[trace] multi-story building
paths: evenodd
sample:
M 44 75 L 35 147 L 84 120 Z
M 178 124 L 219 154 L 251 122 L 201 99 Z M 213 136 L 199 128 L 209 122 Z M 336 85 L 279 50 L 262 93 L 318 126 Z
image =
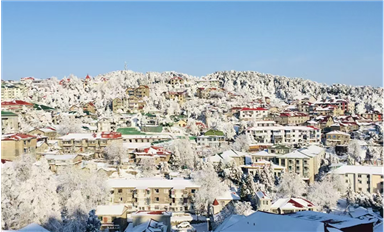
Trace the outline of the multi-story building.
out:
M 202 136 L 198 136 L 196 137 L 196 141 L 198 146 L 213 147 L 218 147 L 222 144 L 226 142 L 225 139 L 224 133 L 222 131 L 214 130 L 209 130 Z
M 126 93 L 130 99 L 130 97 L 135 97 L 141 99 L 145 97 L 149 97 L 149 87 L 145 85 L 140 85 L 139 87 L 135 88 L 128 88 L 126 91 Z
M 141 210 L 147 210 L 145 211 L 156 210 L 182 211 L 192 212 L 194 211 L 193 196 L 200 186 L 191 180 L 179 178 L 175 178 L 171 180 L 158 178 L 143 178 L 139 179 L 108 179 L 107 184 L 111 189 L 111 200 L 113 204 L 125 204 L 130 212 Z
M 56 140 L 57 136 L 57 130 L 51 127 L 46 127 L 44 128 L 36 128 L 28 132 L 29 134 L 39 136 L 44 136 L 48 138 L 48 140 Z
M 34 104 L 19 100 L 15 100 L 11 101 L 7 101 L 1 102 L 1 108 L 4 109 L 14 112 L 18 112 L 21 111 L 25 106 L 28 109 L 32 109 L 34 106 Z
M 127 109 L 127 105 L 126 107 L 127 100 L 125 99 L 119 98 L 115 98 L 112 102 L 112 110 L 115 114 L 116 113 L 120 110 L 120 111 L 125 112 Z
M 302 177 L 304 181 L 311 183 L 314 182 L 315 176 L 319 173 L 319 169 L 321 165 L 321 161 L 325 156 L 325 149 L 321 147 L 315 146 L 310 146 L 308 147 L 302 148 L 283 155 L 276 155 L 278 165 L 285 167 L 287 171 L 296 173 Z
M 168 84 L 173 85 L 180 85 L 185 83 L 185 81 L 182 77 L 176 76 L 168 80 Z
M 44 156 L 48 162 L 51 171 L 56 172 L 58 171 L 58 168 L 66 166 L 80 165 L 82 161 L 82 156 L 78 155 L 44 155 Z
M 340 175 L 345 183 L 352 188 L 354 192 L 360 192 L 376 193 L 378 192 L 383 193 L 383 178 L 384 172 L 382 166 L 362 166 L 344 165 L 332 171 L 333 174 Z
M 58 138 L 58 144 L 62 149 L 63 153 L 75 153 L 77 152 L 82 153 L 89 152 L 94 153 L 94 157 L 101 157 L 103 151 L 105 147 L 113 143 L 117 143 L 122 144 L 122 138 L 121 133 L 113 132 L 103 132 L 98 134 L 94 133 L 71 133 L 67 135 Z
M 145 105 L 145 101 L 140 98 L 135 97 L 131 97 L 127 99 L 129 100 L 128 101 L 127 106 L 129 110 L 130 111 L 134 110 L 138 110 L 143 109 Z
M 106 132 L 115 131 L 117 126 L 115 122 L 114 123 L 113 118 L 104 117 L 99 119 L 97 123 L 97 131 L 100 132 Z
M 6 111 L 1 111 L 1 121 L 2 133 L 14 133 L 18 131 L 18 123 L 19 125 L 18 119 L 18 115 L 12 112 Z
M 32 135 L 19 133 L 15 133 L 17 134 L 3 134 L 2 136 L 1 147 L 1 158 L 4 159 L 9 160 L 13 160 L 25 154 L 35 154 L 36 150 L 37 137 Z
M 275 116 L 274 115 L 273 120 L 282 125 L 299 125 L 303 124 L 309 120 L 310 118 L 308 114 L 297 112 L 285 112 L 278 115 L 279 116 Z
M 296 144 L 300 145 L 305 144 L 319 144 L 320 140 L 321 130 L 317 128 L 313 127 L 305 126 L 263 126 L 261 127 L 253 127 L 246 130 L 246 133 L 253 142 L 257 144 L 285 144 L 292 145 Z
M 372 111 L 374 112 L 367 112 L 361 115 L 363 118 L 372 120 L 373 121 L 382 121 L 383 119 L 382 115 L 384 115 L 381 112 L 377 111 Z
M 1 86 L 1 99 L 4 100 L 9 100 L 22 99 L 27 91 L 27 87 L 25 85 L 21 84 L 11 84 L 7 85 L 3 84 Z
M 239 119 L 242 120 L 252 120 L 257 119 L 261 120 L 266 117 L 268 116 L 268 109 L 260 107 L 256 108 L 242 108 L 239 112 Z
M 205 99 L 211 98 L 210 97 L 215 94 L 224 92 L 224 90 L 220 88 L 213 88 L 215 87 L 209 88 L 204 88 L 202 87 L 197 89 L 197 97 Z
M 324 100 L 317 101 L 312 104 L 310 110 L 310 112 L 315 108 L 319 106 L 324 107 L 322 108 L 329 106 L 335 106 L 344 112 L 345 111 L 350 112 L 350 113 L 354 112 L 355 107 L 355 103 L 348 100 L 342 99 L 322 99 Z
M 132 161 L 140 165 L 141 160 L 147 158 L 151 158 L 153 159 L 155 164 L 158 165 L 159 165 L 160 162 L 168 162 L 171 155 L 171 152 L 168 151 L 162 147 L 150 146 L 151 147 L 147 147 L 137 148 L 133 153 L 132 151 L 133 158 L 134 160 Z
M 93 114 L 96 113 L 96 108 L 93 102 L 89 102 L 83 105 L 83 112 L 89 112 Z
M 344 132 L 338 131 L 331 131 L 326 134 L 326 145 L 329 146 L 346 145 L 348 145 L 350 141 L 350 134 Z
M 181 91 L 183 92 L 169 92 L 166 94 L 166 98 L 170 100 L 174 100 L 180 103 L 184 103 L 186 99 L 186 93 L 187 95 L 186 91 Z

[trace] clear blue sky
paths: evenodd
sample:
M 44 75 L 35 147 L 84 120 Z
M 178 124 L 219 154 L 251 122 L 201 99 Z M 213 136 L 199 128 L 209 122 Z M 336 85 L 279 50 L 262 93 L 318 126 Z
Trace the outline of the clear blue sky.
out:
M 249 70 L 291 77 L 300 77 L 330 84 L 335 83 L 382 86 L 382 2 L 134 2 L 2 2 L 2 78 L 7 80 L 30 76 L 45 78 L 55 76 L 60 79 L 71 74 L 83 77 L 88 73 L 93 76 L 98 74 L 124 69 L 124 62 L 127 62 L 128 69 L 141 72 L 152 71 L 176 71 L 198 76 L 202 76 L 216 71 L 229 70 L 245 71 Z

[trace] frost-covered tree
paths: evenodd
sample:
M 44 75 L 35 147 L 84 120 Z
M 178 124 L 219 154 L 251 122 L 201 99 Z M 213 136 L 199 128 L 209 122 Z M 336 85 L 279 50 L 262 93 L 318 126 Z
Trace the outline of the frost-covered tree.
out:
M 140 160 L 140 169 L 143 177 L 151 177 L 155 175 L 157 170 L 156 165 L 154 159 L 155 158 L 149 157 L 142 157 Z
M 252 209 L 251 203 L 246 201 L 239 201 L 234 203 L 234 214 L 240 215 L 244 215 L 247 216 L 254 212 Z
M 39 224 L 43 224 L 47 225 L 50 218 L 59 221 L 61 208 L 59 202 L 59 197 L 56 192 L 57 184 L 56 180 L 53 174 L 49 169 L 48 162 L 42 157 L 38 162 L 30 163 L 22 161 L 26 170 L 21 173 L 19 172 L 23 166 L 16 160 L 12 165 L 2 168 L 2 213 L 3 229 L 18 229 L 34 222 Z M 14 166 L 20 166 L 16 170 Z M 32 161 L 34 159 L 28 159 Z
M 351 156 L 353 158 L 358 162 L 362 162 L 365 158 L 366 153 L 361 147 L 359 140 L 352 139 L 354 140 L 351 140 L 348 146 L 348 152 Z
M 221 196 L 225 191 L 229 191 L 227 186 L 222 182 L 215 171 L 213 166 L 207 162 L 203 167 L 203 169 L 193 173 L 193 181 L 200 185 L 200 187 L 193 199 L 197 209 L 204 213 L 208 208 L 209 204 L 212 204 L 216 197 Z
M 94 208 L 98 205 L 105 204 L 109 193 L 108 189 L 105 184 L 107 177 L 103 172 L 94 171 L 88 172 L 83 170 L 76 167 L 71 167 L 69 166 L 59 170 L 57 179 L 59 184 L 57 190 L 57 191 L 61 197 L 61 201 L 64 206 L 70 199 L 72 199 L 76 189 L 81 191 L 81 195 L 84 200 L 83 202 L 77 202 L 83 205 L 78 207 L 86 210 L 85 213 L 90 209 Z
M 239 151 L 246 152 L 249 150 L 249 146 L 251 142 L 249 138 L 246 134 L 241 134 L 243 135 L 240 135 L 236 138 L 234 143 L 232 144 L 232 148 L 235 150 Z
M 282 197 L 301 197 L 306 191 L 306 185 L 300 176 L 294 173 L 289 172 L 285 172 L 282 176 L 277 190 L 277 194 Z
M 115 162 L 119 165 L 122 165 L 123 160 L 127 158 L 128 157 L 127 150 L 123 145 L 116 142 L 112 142 L 111 144 L 106 147 L 105 148 L 103 152 L 105 156 L 104 155 L 105 159 L 111 162 Z
M 340 194 L 335 187 L 336 187 L 329 177 L 320 182 L 315 182 L 309 187 L 308 192 L 308 199 L 321 208 L 328 211 L 337 206 L 337 202 L 340 198 Z
M 274 174 L 273 170 L 272 165 L 265 165 L 261 171 L 260 174 L 260 178 L 259 176 L 260 183 L 265 185 L 265 189 L 268 191 L 272 191 L 274 189 L 275 185 L 274 186 L 275 181 Z
M 170 149 L 173 153 L 173 162 L 178 163 L 181 167 L 186 168 L 192 168 L 192 170 L 195 166 L 195 163 L 197 158 L 196 153 L 193 149 L 190 142 L 186 139 L 176 139 L 171 146 Z

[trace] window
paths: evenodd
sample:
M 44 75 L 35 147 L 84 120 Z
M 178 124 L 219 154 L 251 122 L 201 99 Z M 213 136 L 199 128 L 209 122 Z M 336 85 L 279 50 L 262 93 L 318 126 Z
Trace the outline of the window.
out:
M 358 174 L 358 178 L 361 178 L 362 177 L 361 174 Z
M 159 189 L 155 189 L 155 193 L 159 193 Z
M 196 191 L 197 190 L 193 189 L 192 188 L 191 193 L 195 193 Z
M 118 193 L 122 193 L 122 189 L 118 189 Z
M 159 202 L 159 197 L 155 197 L 155 202 Z

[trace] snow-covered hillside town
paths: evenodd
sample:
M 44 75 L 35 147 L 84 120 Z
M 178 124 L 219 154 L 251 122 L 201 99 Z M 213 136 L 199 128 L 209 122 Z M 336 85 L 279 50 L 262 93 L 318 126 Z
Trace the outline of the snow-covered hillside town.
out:
M 369 86 L 327 85 L 307 80 L 254 72 L 222 71 L 199 77 L 176 72 L 149 72 L 145 73 L 123 70 L 93 76 L 40 79 L 31 76 L 11 81 L 1 80 L 1 229 L 7 231 L 39 231 L 62 232 L 78 231 L 143 232 L 213 231 L 218 232 L 271 231 L 313 231 L 335 232 L 362 231 L 366 232 L 381 231 L 383 227 L 383 126 L 382 103 L 383 89 Z

